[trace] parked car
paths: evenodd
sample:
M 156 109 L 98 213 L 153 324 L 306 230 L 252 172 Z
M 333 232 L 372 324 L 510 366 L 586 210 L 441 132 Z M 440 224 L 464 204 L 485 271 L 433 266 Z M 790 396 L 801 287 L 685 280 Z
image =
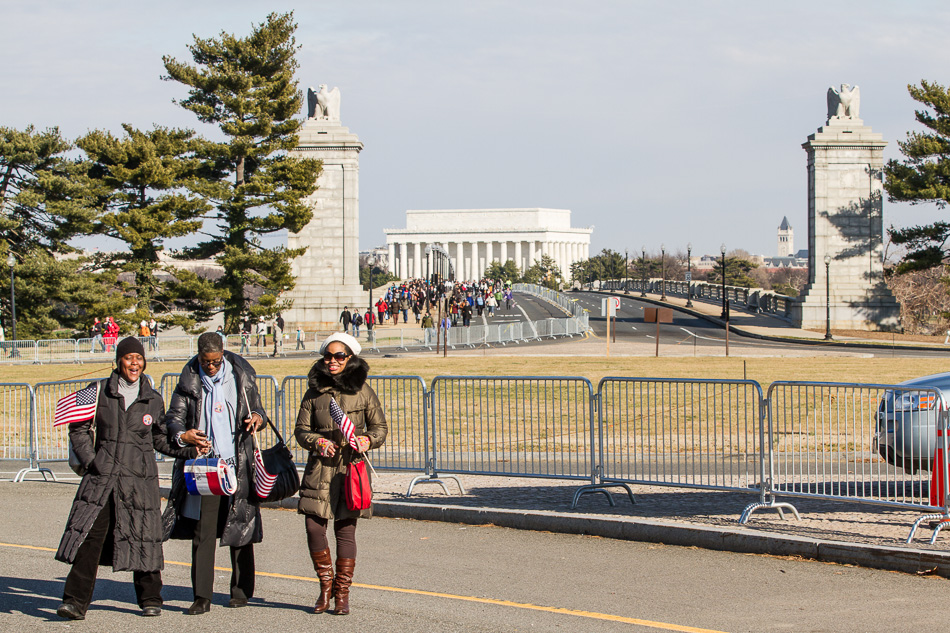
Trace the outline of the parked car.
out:
M 946 397 L 950 392 L 950 371 L 909 380 L 898 384 L 908 386 L 907 390 L 888 390 L 880 401 L 877 412 L 877 433 L 874 439 L 879 454 L 889 463 L 899 467 L 912 474 L 920 470 L 929 470 L 936 445 L 936 429 L 940 412 L 948 409 Z

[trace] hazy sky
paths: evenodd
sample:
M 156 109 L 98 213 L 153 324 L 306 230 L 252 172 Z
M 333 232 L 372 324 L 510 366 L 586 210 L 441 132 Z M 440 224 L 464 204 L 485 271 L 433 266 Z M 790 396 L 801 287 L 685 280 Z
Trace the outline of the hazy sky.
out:
M 360 168 L 360 240 L 363 250 L 384 243 L 383 228 L 404 228 L 406 209 L 528 207 L 571 208 L 573 226 L 593 226 L 592 250 L 682 249 L 692 240 L 694 253 L 717 252 L 720 245 L 774 255 L 777 225 L 786 214 L 796 231 L 796 248 L 806 247 L 806 155 L 800 144 L 825 121 L 827 87 L 844 83 L 861 85 L 861 118 L 888 141 L 886 158 L 900 157 L 896 142 L 916 126 L 906 86 L 924 79 L 950 84 L 950 4 L 944 2 L 823 2 L 459 1 L 446 0 L 277 3 L 230 1 L 97 2 L 0 0 L 3 22 L 0 44 L 0 126 L 57 126 L 72 139 L 93 128 L 120 129 L 120 124 L 188 126 L 210 136 L 214 132 L 171 101 L 186 94 L 182 85 L 161 81 L 163 53 L 188 61 L 192 33 L 205 38 L 226 31 L 243 36 L 270 11 L 296 11 L 300 88 L 324 83 L 341 88 L 341 121 L 364 142 Z M 938 217 L 936 208 L 885 203 L 885 224 L 906 225 Z

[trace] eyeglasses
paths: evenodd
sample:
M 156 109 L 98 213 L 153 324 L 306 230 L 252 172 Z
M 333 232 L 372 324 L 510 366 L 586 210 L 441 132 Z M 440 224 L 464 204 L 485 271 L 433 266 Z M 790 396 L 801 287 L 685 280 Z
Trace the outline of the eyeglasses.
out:
M 222 366 L 224 359 L 222 358 L 215 361 L 209 360 L 199 359 L 199 364 L 204 367 L 211 367 L 218 368 Z
M 349 358 L 350 355 L 344 352 L 330 353 L 328 352 L 323 355 L 325 362 L 329 362 L 334 359 L 338 361 L 338 362 L 342 362 Z

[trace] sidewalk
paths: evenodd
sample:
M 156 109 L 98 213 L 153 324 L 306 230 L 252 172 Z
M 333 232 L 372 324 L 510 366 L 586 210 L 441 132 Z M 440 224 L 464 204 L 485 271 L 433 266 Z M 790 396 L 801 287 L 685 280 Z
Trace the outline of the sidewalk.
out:
M 449 492 L 447 496 L 437 484 L 416 484 L 411 497 L 405 497 L 413 474 L 380 472 L 374 482 L 376 516 L 476 524 L 493 524 L 511 528 L 582 534 L 738 552 L 792 556 L 914 573 L 933 573 L 950 578 L 950 529 L 942 533 L 934 545 L 928 544 L 932 531 L 924 522 L 911 545 L 904 544 L 914 521 L 926 511 L 816 499 L 778 498 L 793 504 L 801 514 L 801 521 L 787 511 L 783 520 L 775 510 L 756 510 L 744 526 L 737 522 L 746 506 L 759 500 L 756 494 L 632 485 L 636 503 L 632 505 L 622 488 L 610 489 L 616 506 L 611 507 L 603 494 L 584 494 L 575 510 L 570 508 L 576 489 L 588 482 L 488 476 L 459 476 L 466 492 L 462 495 L 453 479 L 443 479 Z

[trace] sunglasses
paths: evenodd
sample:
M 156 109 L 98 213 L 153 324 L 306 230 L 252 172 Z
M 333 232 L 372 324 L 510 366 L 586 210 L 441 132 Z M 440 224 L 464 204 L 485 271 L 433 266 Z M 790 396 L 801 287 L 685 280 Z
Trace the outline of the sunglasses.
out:
M 221 367 L 224 361 L 223 358 L 215 361 L 207 361 L 199 358 L 199 364 L 204 367 L 212 367 L 217 368 Z
M 330 353 L 328 352 L 323 354 L 323 357 L 326 363 L 334 359 L 340 362 L 346 361 L 350 355 L 344 352 Z

